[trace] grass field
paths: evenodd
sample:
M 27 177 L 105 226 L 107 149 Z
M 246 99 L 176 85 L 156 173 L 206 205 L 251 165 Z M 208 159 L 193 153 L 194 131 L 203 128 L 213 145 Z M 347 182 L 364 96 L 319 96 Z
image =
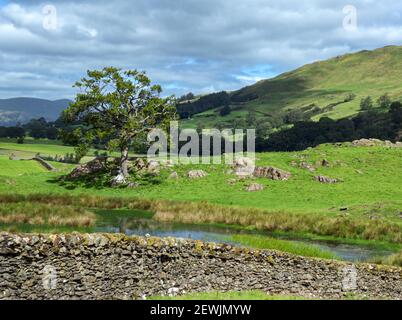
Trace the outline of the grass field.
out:
M 263 184 L 265 188 L 263 192 L 249 193 L 243 190 L 251 181 L 239 181 L 232 185 L 227 182 L 236 177 L 227 173 L 228 165 L 181 165 L 162 173 L 160 178 L 148 184 L 144 184 L 137 189 L 89 188 L 83 185 L 63 185 L 55 181 L 58 177 L 72 169 L 72 165 L 60 165 L 61 172 L 56 173 L 45 172 L 43 168 L 33 161 L 11 161 L 5 156 L 0 156 L 0 176 L 2 180 L 0 187 L 0 193 L 12 193 L 25 194 L 36 193 L 69 194 L 73 195 L 82 194 L 105 196 L 134 197 L 186 201 L 206 201 L 214 204 L 238 207 L 258 208 L 274 212 L 278 211 L 336 216 L 340 214 L 340 208 L 348 208 L 346 215 L 374 218 L 378 217 L 391 222 L 401 224 L 400 214 L 402 201 L 400 184 L 402 173 L 398 168 L 402 168 L 402 150 L 379 147 L 354 147 L 326 145 L 300 152 L 286 153 L 266 153 L 257 155 L 257 165 L 268 165 L 292 172 L 292 178 L 288 181 L 274 181 L 261 178 L 253 181 Z M 330 163 L 330 167 L 318 167 L 316 172 L 312 173 L 307 170 L 291 165 L 301 161 L 313 164 L 326 158 Z M 343 182 L 331 185 L 318 183 L 312 178 L 316 175 L 323 175 L 344 180 Z M 203 169 L 209 174 L 206 178 L 195 180 L 188 179 L 185 174 L 191 169 Z M 179 180 L 165 179 L 171 170 L 175 170 L 180 176 Z M 13 147 L 0 142 L 0 148 Z M 39 151 L 49 146 L 36 145 Z
M 262 230 L 311 234 L 349 239 L 360 239 L 402 243 L 402 220 L 400 216 L 402 209 L 402 192 L 401 187 L 402 172 L 397 169 L 402 167 L 402 150 L 382 147 L 353 147 L 345 145 L 323 145 L 303 152 L 281 153 L 265 153 L 257 155 L 257 165 L 268 165 L 292 172 L 292 177 L 287 181 L 274 181 L 265 179 L 241 180 L 234 183 L 228 183 L 236 177 L 228 172 L 229 167 L 225 165 L 182 165 L 162 170 L 160 176 L 148 181 L 140 179 L 140 187 L 133 189 L 125 189 L 66 182 L 60 182 L 59 178 L 70 171 L 75 166 L 71 165 L 55 164 L 60 172 L 48 172 L 34 161 L 11 161 L 4 155 L 0 155 L 0 194 L 4 196 L 18 194 L 28 196 L 42 193 L 43 203 L 54 201 L 54 205 L 83 205 L 109 209 L 114 208 L 142 209 L 156 212 L 155 219 L 177 222 L 227 224 Z M 311 172 L 298 166 L 301 161 L 314 165 L 324 159 L 330 162 L 329 167 L 317 166 L 316 172 Z M 25 150 L 31 151 L 33 146 L 40 152 L 64 147 L 38 143 L 30 145 L 22 145 Z M 207 177 L 196 180 L 187 179 L 186 174 L 191 169 L 201 169 L 209 173 Z M 314 175 L 324 175 L 344 181 L 337 184 L 321 184 L 314 180 Z M 253 181 L 265 185 L 265 190 L 253 193 L 246 192 L 245 187 Z M 0 142 L 0 149 L 13 153 L 15 145 L 11 143 Z M 174 169 L 180 177 L 177 181 L 166 178 Z M 248 240 L 249 245 L 259 247 L 258 239 Z M 273 247 L 280 247 L 280 243 L 275 243 Z M 320 255 L 314 251 L 311 255 Z M 285 249 L 291 252 L 291 247 Z

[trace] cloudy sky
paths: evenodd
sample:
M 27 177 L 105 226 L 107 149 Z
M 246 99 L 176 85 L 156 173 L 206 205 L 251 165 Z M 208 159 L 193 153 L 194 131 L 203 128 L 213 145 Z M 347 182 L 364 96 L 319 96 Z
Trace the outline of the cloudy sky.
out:
M 371 49 L 392 44 L 402 44 L 402 1 L 388 0 L 214 0 L 81 0 L 44 2 L 32 0 L 20 1 L 0 0 L 0 98 L 19 96 L 31 96 L 53 99 L 73 97 L 75 90 L 70 86 L 88 70 L 109 66 L 146 70 L 154 81 L 162 84 L 166 94 L 201 93 L 220 90 L 233 90 L 252 83 L 260 79 L 271 77 L 309 62 L 363 49 Z

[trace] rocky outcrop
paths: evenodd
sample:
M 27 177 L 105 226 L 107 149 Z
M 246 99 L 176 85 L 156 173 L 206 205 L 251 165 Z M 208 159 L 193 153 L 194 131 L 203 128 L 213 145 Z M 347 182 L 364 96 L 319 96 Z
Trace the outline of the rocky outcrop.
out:
M 273 180 L 287 180 L 291 177 L 291 173 L 278 169 L 271 167 L 256 167 L 253 174 L 255 177 L 262 178 L 267 178 Z
M 80 165 L 73 170 L 67 177 L 70 179 L 76 179 L 90 175 L 101 172 L 105 170 L 106 170 L 107 164 L 107 158 L 101 157 L 99 157 L 87 163 Z
M 205 171 L 201 170 L 193 170 L 189 171 L 187 175 L 189 177 L 187 178 L 193 179 L 197 179 L 202 178 L 207 176 L 207 173 Z
M 391 141 L 387 140 L 383 141 L 378 139 L 359 139 L 361 140 L 356 140 L 351 143 L 352 146 L 359 147 L 370 147 L 381 146 L 393 148 L 401 148 L 402 146 L 402 142 L 400 142 L 392 143 Z
M 260 184 L 256 183 L 254 183 L 250 184 L 250 185 L 246 187 L 246 191 L 251 192 L 255 192 L 264 190 L 264 186 Z
M 315 176 L 314 179 L 319 182 L 322 183 L 330 184 L 334 184 L 340 182 L 340 180 L 332 178 L 331 178 L 324 176 Z
M 335 261 L 301 257 L 270 250 L 253 250 L 203 242 L 168 238 L 164 239 L 148 237 L 127 237 L 122 235 L 84 234 L 52 235 L 24 235 L 5 233 L 0 233 L 0 299 L 139 299 L 153 295 L 167 295 L 172 292 L 176 294 L 187 292 L 261 290 L 271 294 L 292 295 L 321 298 L 340 298 L 347 294 L 353 294 L 361 297 L 376 298 L 402 299 L 402 269 L 368 264 L 354 264 Z

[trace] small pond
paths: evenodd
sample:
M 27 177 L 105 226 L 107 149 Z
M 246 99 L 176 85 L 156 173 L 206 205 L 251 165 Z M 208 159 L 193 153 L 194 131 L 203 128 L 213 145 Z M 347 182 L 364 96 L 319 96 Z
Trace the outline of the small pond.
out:
M 343 260 L 356 262 L 366 261 L 374 257 L 388 256 L 395 252 L 390 250 L 381 249 L 371 246 L 340 243 L 337 241 L 317 240 L 313 240 L 284 235 L 278 235 L 274 233 L 251 231 L 236 228 L 205 225 L 184 224 L 159 222 L 152 219 L 152 213 L 140 212 L 130 212 L 119 210 L 114 211 L 104 212 L 97 213 L 101 216 L 95 230 L 96 232 L 111 233 L 122 233 L 128 235 L 135 235 L 142 236 L 149 235 L 157 237 L 171 237 L 198 240 L 209 242 L 225 243 L 240 246 L 244 245 L 227 239 L 232 235 L 243 234 L 264 235 L 268 237 L 292 241 L 315 246 L 332 253 L 339 257 Z

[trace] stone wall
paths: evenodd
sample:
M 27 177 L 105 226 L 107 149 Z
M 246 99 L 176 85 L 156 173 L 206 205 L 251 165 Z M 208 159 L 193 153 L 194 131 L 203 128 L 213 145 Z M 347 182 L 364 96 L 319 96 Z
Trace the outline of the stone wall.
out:
M 23 235 L 0 233 L 0 299 L 140 299 L 150 295 L 164 295 L 190 292 L 244 290 L 258 289 L 273 294 L 288 294 L 312 297 L 338 298 L 348 293 L 375 298 L 382 297 L 402 300 L 402 269 L 365 264 L 351 265 L 340 262 L 299 257 L 274 251 L 260 251 L 237 248 L 226 245 L 206 244 L 198 241 L 117 236 L 97 234 L 89 235 L 74 234 L 66 235 Z

